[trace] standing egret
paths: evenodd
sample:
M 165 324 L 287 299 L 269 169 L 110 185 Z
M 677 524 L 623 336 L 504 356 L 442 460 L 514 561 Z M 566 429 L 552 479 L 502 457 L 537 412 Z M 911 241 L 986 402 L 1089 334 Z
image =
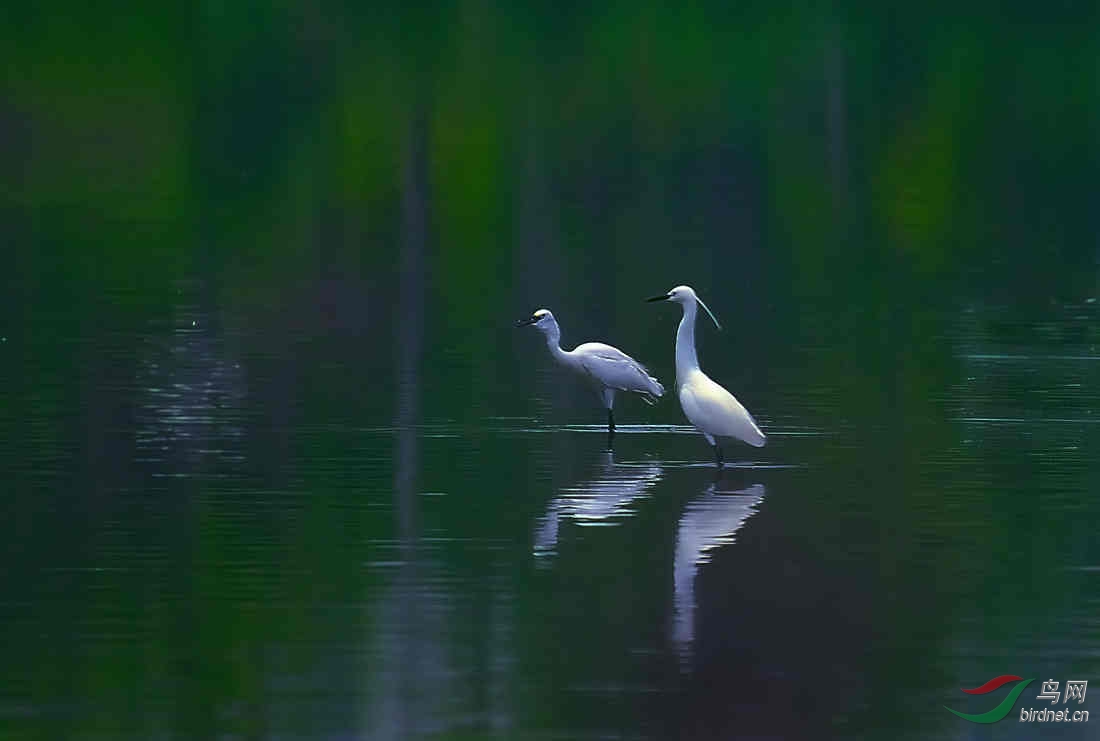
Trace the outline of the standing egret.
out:
M 584 343 L 567 352 L 560 347 L 560 329 L 552 313 L 545 309 L 538 309 L 529 318 L 518 320 L 514 326 L 519 327 L 532 325 L 544 334 L 551 355 L 559 363 L 588 377 L 595 387 L 607 412 L 608 426 L 608 450 L 612 450 L 614 431 L 613 403 L 616 391 L 627 391 L 639 393 L 648 404 L 654 404 L 656 398 L 663 395 L 664 387 L 639 363 L 618 349 L 603 343 L 596 342 Z
M 672 289 L 666 294 L 650 298 L 646 301 L 672 301 L 683 305 L 683 315 L 678 327 L 675 346 L 676 382 L 680 402 L 686 417 L 704 436 L 714 449 L 717 466 L 723 467 L 722 453 L 716 437 L 734 437 L 755 447 L 765 446 L 766 438 L 747 409 L 728 391 L 708 377 L 700 368 L 695 348 L 694 331 L 697 305 L 701 305 L 720 330 L 722 326 L 690 286 L 681 285 Z

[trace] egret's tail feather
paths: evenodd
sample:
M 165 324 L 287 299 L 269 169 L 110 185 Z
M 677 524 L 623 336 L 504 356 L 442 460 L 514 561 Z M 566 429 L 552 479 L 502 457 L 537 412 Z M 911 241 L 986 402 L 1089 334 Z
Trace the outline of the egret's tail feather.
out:
M 652 405 L 656 405 L 656 399 L 664 395 L 664 387 L 657 379 L 647 376 L 648 388 L 644 389 L 635 389 L 647 404 Z
M 749 414 L 749 420 L 751 424 L 751 432 L 743 438 L 743 441 L 754 447 L 765 447 L 767 440 L 766 435 L 759 427 L 754 418 Z

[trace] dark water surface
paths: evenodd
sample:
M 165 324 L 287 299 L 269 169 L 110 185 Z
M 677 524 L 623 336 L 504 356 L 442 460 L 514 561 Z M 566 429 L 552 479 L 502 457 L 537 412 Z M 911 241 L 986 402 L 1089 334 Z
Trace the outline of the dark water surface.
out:
M 683 424 L 674 396 L 654 408 L 623 398 L 615 458 L 603 454 L 604 430 L 589 390 L 560 374 L 533 333 L 501 335 L 518 377 L 513 393 L 533 394 L 542 411 L 533 416 L 502 416 L 474 401 L 464 422 L 433 415 L 430 399 L 468 391 L 460 385 L 407 395 L 420 408 L 400 426 L 373 423 L 363 395 L 393 394 L 372 384 L 368 343 L 320 343 L 293 335 L 264 337 L 262 351 L 195 299 L 189 283 L 171 316 L 128 328 L 105 308 L 80 335 L 70 320 L 42 316 L 33 327 L 75 356 L 68 368 L 28 359 L 28 372 L 55 373 L 27 384 L 2 460 L 10 478 L 0 533 L 7 561 L 0 612 L 5 650 L 0 729 L 9 738 L 970 738 L 984 730 L 948 715 L 943 705 L 979 713 L 993 704 L 958 692 L 999 674 L 1091 680 L 1100 655 L 1097 451 L 1100 352 L 1072 329 L 1089 306 L 1050 309 L 1044 322 L 1019 323 L 1007 309 L 975 308 L 935 319 L 947 380 L 930 393 L 896 378 L 883 388 L 853 361 L 851 379 L 814 378 L 819 347 L 796 347 L 781 368 L 746 358 L 758 380 L 746 400 L 770 437 L 766 448 L 729 447 L 734 465 L 717 474 L 703 439 Z M 704 333 L 716 377 L 736 378 L 730 334 Z M 671 331 L 654 340 L 668 349 L 651 363 L 662 376 L 671 373 Z M 1034 737 L 1011 715 L 991 737 Z M 39 338 L 6 337 L 4 353 L 27 352 Z M 1066 739 L 1090 736 L 1064 723 L 1041 732 Z M 312 341 L 309 365 L 326 369 L 324 385 L 298 355 Z M 1039 707 L 1027 690 L 1017 706 Z

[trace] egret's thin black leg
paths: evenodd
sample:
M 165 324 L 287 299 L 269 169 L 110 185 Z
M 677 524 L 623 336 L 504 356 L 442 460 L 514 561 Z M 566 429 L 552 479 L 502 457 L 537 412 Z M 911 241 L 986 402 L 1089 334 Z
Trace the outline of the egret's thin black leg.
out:
M 721 469 L 724 465 L 721 449 L 717 443 L 713 446 L 714 448 L 715 456 L 717 468 Z
M 615 428 L 613 412 L 613 409 L 608 409 L 608 439 L 607 448 L 610 452 L 613 448 L 613 441 Z

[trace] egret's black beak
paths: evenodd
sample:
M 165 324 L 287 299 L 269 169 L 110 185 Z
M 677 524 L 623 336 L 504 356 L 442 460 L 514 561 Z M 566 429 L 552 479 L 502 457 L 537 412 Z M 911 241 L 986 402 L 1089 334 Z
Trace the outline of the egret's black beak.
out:
M 517 320 L 514 325 L 516 328 L 526 326 L 533 324 L 540 318 L 532 316 L 524 319 Z
M 654 296 L 646 299 L 646 302 L 653 302 L 669 300 L 671 294 L 663 294 L 665 295 Z

